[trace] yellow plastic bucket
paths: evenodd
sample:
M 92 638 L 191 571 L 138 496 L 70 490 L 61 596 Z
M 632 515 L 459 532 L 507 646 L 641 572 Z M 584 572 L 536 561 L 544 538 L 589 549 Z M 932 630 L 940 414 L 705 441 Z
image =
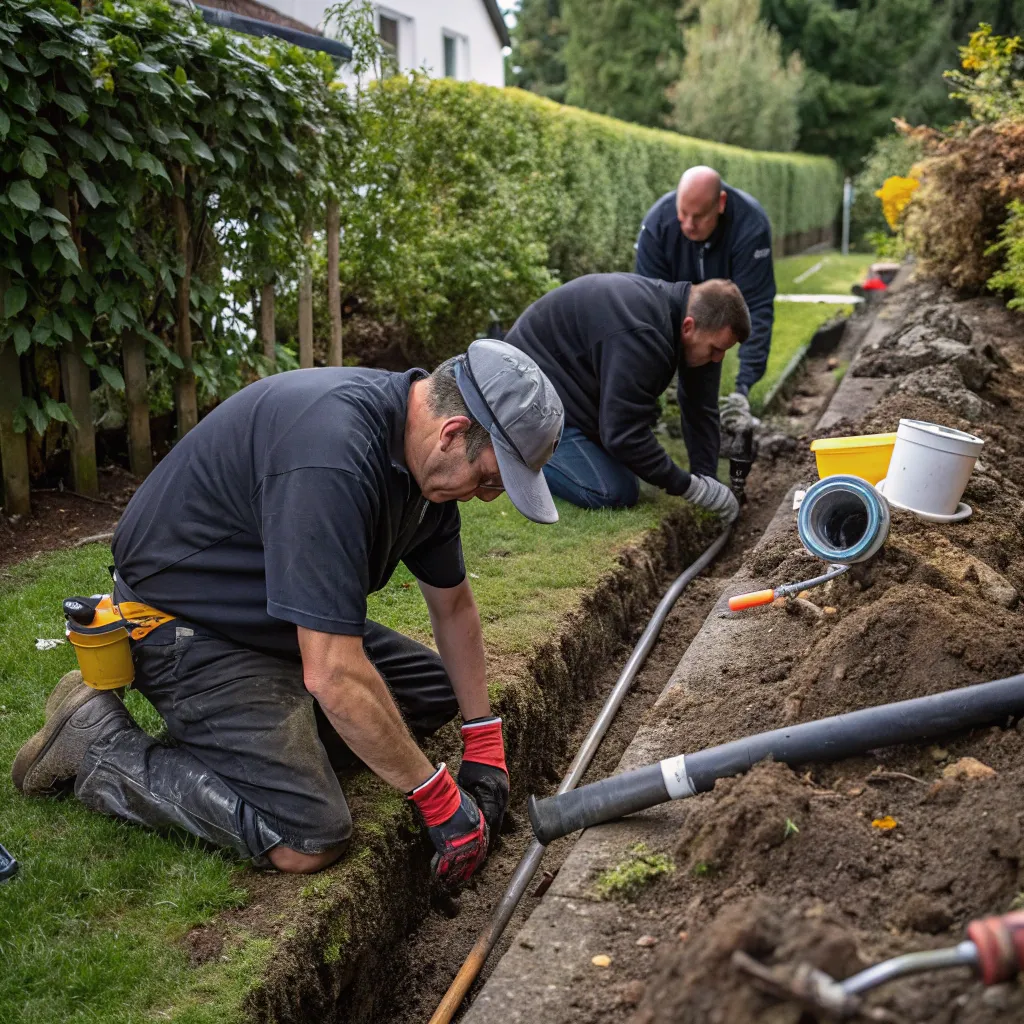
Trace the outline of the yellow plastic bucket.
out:
M 853 475 L 874 485 L 885 478 L 897 437 L 896 433 L 886 433 L 814 440 L 809 448 L 815 453 L 819 479 L 836 475 Z
M 94 634 L 86 634 L 68 629 L 67 636 L 75 651 L 84 682 L 93 688 L 103 690 L 120 688 L 131 684 L 134 678 L 134 667 L 131 655 L 128 632 L 122 626 L 109 632 Z
M 134 666 L 131 654 L 128 629 L 118 610 L 107 594 L 95 599 L 68 599 L 64 604 L 67 621 L 66 634 L 75 651 L 84 682 L 95 689 L 104 690 L 115 689 L 130 685 L 134 679 Z M 81 621 L 88 618 L 89 611 L 94 612 L 87 626 Z M 72 618 L 68 611 L 75 613 L 76 618 Z

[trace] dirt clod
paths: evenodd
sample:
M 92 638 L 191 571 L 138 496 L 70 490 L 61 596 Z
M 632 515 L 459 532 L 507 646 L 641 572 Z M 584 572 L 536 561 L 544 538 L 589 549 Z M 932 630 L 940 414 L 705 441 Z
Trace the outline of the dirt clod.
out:
M 944 768 L 943 773 L 944 778 L 979 780 L 993 778 L 997 774 L 995 770 L 973 757 L 966 756 L 961 758 L 953 764 Z

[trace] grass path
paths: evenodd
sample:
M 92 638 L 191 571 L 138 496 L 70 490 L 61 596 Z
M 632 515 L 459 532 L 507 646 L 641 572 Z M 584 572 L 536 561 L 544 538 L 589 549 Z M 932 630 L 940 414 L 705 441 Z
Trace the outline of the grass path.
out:
M 819 294 L 849 294 L 851 286 L 861 280 L 874 257 L 866 254 L 854 254 L 844 257 L 835 252 L 787 257 L 775 261 L 776 288 L 780 294 L 799 292 Z M 750 402 L 755 413 L 759 412 L 765 397 L 793 356 L 810 338 L 818 327 L 833 317 L 848 311 L 853 307 L 821 304 L 803 304 L 776 302 L 772 344 L 765 376 L 751 389 Z M 722 394 L 731 392 L 739 367 L 739 352 L 734 348 L 727 353 L 722 372 Z M 820 264 L 822 265 L 797 285 L 794 280 Z

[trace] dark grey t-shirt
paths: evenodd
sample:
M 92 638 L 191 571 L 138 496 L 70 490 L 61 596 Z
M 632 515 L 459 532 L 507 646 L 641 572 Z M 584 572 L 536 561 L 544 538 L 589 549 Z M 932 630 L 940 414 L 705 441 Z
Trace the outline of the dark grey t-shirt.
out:
M 465 577 L 457 502 L 437 504 L 426 501 L 404 463 L 404 434 L 409 387 L 425 373 L 419 369 L 400 374 L 361 368 L 326 368 L 286 372 L 249 385 L 217 407 L 175 446 L 130 500 L 111 544 L 118 573 L 139 599 L 248 646 L 297 654 L 296 624 L 325 633 L 362 635 L 368 594 L 384 586 L 400 560 L 423 582 L 440 588 L 458 585 Z

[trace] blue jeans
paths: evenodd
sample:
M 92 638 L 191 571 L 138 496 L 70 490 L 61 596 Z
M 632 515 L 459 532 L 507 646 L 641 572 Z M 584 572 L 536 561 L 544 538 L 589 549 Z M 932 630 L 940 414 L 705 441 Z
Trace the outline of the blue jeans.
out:
M 639 498 L 639 480 L 635 474 L 612 457 L 598 444 L 587 438 L 578 428 L 566 426 L 557 449 L 543 470 L 552 494 L 580 507 L 589 509 L 627 507 L 635 505 Z

